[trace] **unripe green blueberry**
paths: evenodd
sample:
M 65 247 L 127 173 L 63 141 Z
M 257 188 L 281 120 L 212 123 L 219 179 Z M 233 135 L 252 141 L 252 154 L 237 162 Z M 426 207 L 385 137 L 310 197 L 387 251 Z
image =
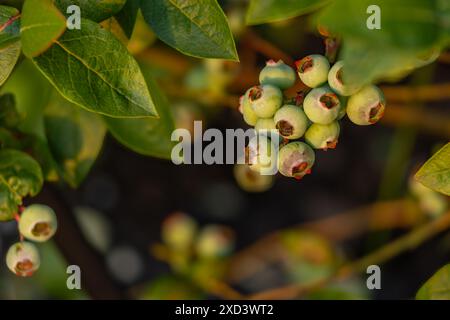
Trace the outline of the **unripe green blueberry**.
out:
M 300 60 L 296 62 L 297 71 L 300 78 L 304 84 L 312 88 L 315 88 L 323 84 L 327 81 L 330 68 L 329 62 L 327 58 L 321 55 L 309 55 Z
M 331 69 L 328 75 L 328 83 L 332 90 L 338 94 L 344 96 L 349 96 L 357 92 L 360 88 L 360 86 L 356 84 L 344 84 L 344 77 L 343 72 L 344 62 L 340 61 L 335 63 Z
M 284 105 L 275 113 L 274 120 L 276 127 L 279 131 L 280 135 L 287 139 L 297 139 L 303 136 L 308 126 L 308 119 L 301 107 L 293 105 Z
M 235 179 L 240 188 L 247 192 L 253 192 L 255 193 L 264 192 L 270 189 L 274 182 L 274 176 L 270 175 L 262 175 L 257 172 L 253 170 L 246 164 L 236 164 L 233 171 Z
M 248 94 L 251 89 L 249 89 L 244 95 L 240 97 L 239 111 L 243 114 L 243 118 L 246 123 L 251 126 L 255 125 L 258 119 L 258 117 L 253 110 L 251 106 L 251 104 L 248 97 Z
M 55 213 L 52 208 L 45 205 L 33 204 L 24 210 L 20 217 L 19 224 L 19 230 L 22 235 L 26 238 L 33 241 L 39 242 L 43 242 L 49 240 L 55 233 L 57 229 L 57 219 Z
M 273 61 L 274 60 L 269 60 L 266 65 L 261 71 L 259 76 L 259 80 L 262 85 L 272 85 L 284 90 L 294 85 L 296 78 L 295 71 L 281 60 L 277 62 Z
M 251 107 L 256 115 L 260 118 L 271 118 L 275 113 L 282 105 L 283 95 L 280 89 L 274 86 L 270 85 L 253 86 L 248 92 L 248 98 L 250 102 Z
M 322 150 L 334 149 L 337 145 L 340 132 L 339 122 L 335 121 L 330 124 L 326 125 L 316 124 L 312 124 L 308 129 L 305 134 L 305 139 L 307 143 L 316 149 L 324 149 Z
M 275 125 L 274 119 L 272 118 L 261 118 L 257 120 L 257 121 L 254 128 L 257 132 L 261 132 L 263 133 L 272 130 L 278 131 Z
M 163 221 L 162 226 L 162 239 L 167 245 L 176 250 L 184 250 L 190 247 L 193 243 L 195 236 L 197 232 L 197 223 L 189 216 L 181 212 L 177 212 L 172 214 Z
M 368 85 L 355 94 L 351 96 L 348 101 L 347 108 L 347 114 L 350 120 L 354 123 L 358 125 L 371 125 L 379 121 L 382 117 L 384 113 L 386 104 L 384 96 L 381 90 L 377 87 L 373 85 Z
M 332 122 L 337 119 L 341 106 L 339 98 L 329 87 L 325 86 L 318 88 L 314 89 L 306 96 L 303 107 L 305 113 L 310 120 L 315 123 L 324 124 L 328 124 Z
M 314 163 L 315 159 L 315 154 L 313 149 L 309 146 L 302 142 L 296 141 L 287 144 L 280 149 L 279 154 L 279 160 L 278 167 L 281 174 L 288 177 L 292 177 L 298 180 L 302 178 L 307 174 L 311 173 L 311 169 Z
M 205 227 L 201 230 L 196 242 L 196 252 L 200 257 L 209 259 L 212 258 L 219 258 L 224 257 L 228 255 L 232 252 L 234 245 L 234 235 L 233 231 L 226 227 L 215 225 L 210 225 Z
M 276 168 L 277 164 L 276 159 L 276 153 L 275 146 L 269 138 L 264 135 L 258 135 L 250 139 L 249 143 L 245 149 L 245 163 L 248 164 L 250 169 L 260 174 L 265 175 L 270 175 L 276 173 Z
M 32 276 L 35 271 L 37 271 L 40 265 L 40 258 L 39 253 L 37 249 L 34 244 L 27 242 L 18 242 L 11 246 L 8 251 L 6 257 L 6 262 L 9 269 L 14 273 L 19 276 L 23 277 L 27 277 Z

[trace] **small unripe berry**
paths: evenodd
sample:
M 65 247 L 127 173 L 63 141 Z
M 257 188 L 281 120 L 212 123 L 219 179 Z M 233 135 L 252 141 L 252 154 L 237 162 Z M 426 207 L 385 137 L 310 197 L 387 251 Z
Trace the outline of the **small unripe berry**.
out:
M 296 62 L 297 71 L 302 82 L 306 85 L 312 88 L 315 88 L 323 84 L 327 81 L 330 68 L 329 62 L 327 58 L 321 55 L 310 55 Z
M 176 250 L 183 250 L 191 246 L 197 232 L 197 223 L 189 216 L 181 212 L 177 212 L 172 214 L 163 221 L 162 226 L 162 238 L 165 243 L 169 246 Z
M 275 124 L 281 136 L 287 139 L 297 139 L 303 136 L 308 126 L 308 119 L 301 107 L 293 105 L 285 105 L 276 112 L 274 118 Z
M 266 133 L 267 133 L 267 131 L 273 130 L 278 131 L 275 125 L 274 119 L 272 118 L 260 118 L 256 123 L 254 128 L 257 132 Z
M 266 66 L 262 70 L 259 76 L 259 80 L 262 85 L 272 85 L 284 90 L 294 85 L 296 78 L 295 71 L 281 60 L 277 62 L 271 60 L 266 63 Z
M 283 95 L 280 89 L 274 86 L 270 85 L 262 85 L 253 87 L 249 90 L 247 94 L 252 108 L 255 114 L 260 118 L 271 118 L 275 113 L 282 105 Z
M 354 123 L 358 125 L 371 125 L 379 121 L 382 117 L 384 113 L 386 104 L 384 96 L 381 90 L 377 87 L 373 85 L 368 85 L 349 98 L 347 106 L 347 114 L 350 120 Z
M 45 205 L 33 204 L 24 210 L 20 217 L 19 224 L 19 230 L 22 235 L 26 238 L 33 241 L 39 242 L 43 242 L 49 240 L 55 233 L 57 229 L 57 219 L 55 213 L 52 208 Z
M 250 169 L 260 174 L 264 175 L 268 175 L 276 173 L 276 167 L 277 163 L 275 157 L 276 159 L 276 153 L 275 146 L 269 138 L 264 135 L 259 135 L 250 139 L 249 143 L 245 149 L 245 163 L 248 164 Z
M 229 228 L 221 226 L 215 225 L 210 225 L 203 228 L 200 233 L 197 239 L 196 246 L 196 250 L 198 255 L 203 258 L 219 258 L 224 257 L 228 255 L 232 252 L 234 245 L 234 233 Z
M 236 164 L 233 171 L 235 179 L 240 188 L 247 192 L 254 192 L 256 193 L 260 192 L 264 192 L 270 189 L 274 182 L 274 176 L 270 175 L 262 175 L 249 168 L 248 164 Z
M 298 180 L 302 178 L 307 174 L 311 173 L 311 169 L 314 163 L 315 159 L 315 155 L 314 151 L 311 147 L 306 144 L 302 142 L 295 141 L 288 144 L 282 147 L 279 152 L 279 162 L 278 167 L 281 174 L 288 177 L 292 177 Z
M 344 96 L 349 96 L 357 92 L 360 88 L 360 86 L 356 84 L 344 84 L 344 73 L 343 75 L 344 61 L 340 61 L 333 65 L 333 66 L 330 70 L 328 77 L 328 83 L 332 90 L 338 94 Z
M 339 98 L 333 91 L 326 86 L 314 89 L 306 96 L 303 107 L 305 112 L 307 116 L 312 122 L 322 124 L 328 124 L 332 122 L 337 119 L 341 106 Z
M 322 150 L 334 149 L 337 145 L 340 132 L 340 127 L 337 121 L 335 121 L 330 124 L 326 125 L 316 124 L 312 124 L 308 129 L 305 134 L 305 139 L 307 143 L 316 149 L 324 149 Z
M 8 251 L 6 257 L 6 262 L 9 269 L 14 273 L 19 276 L 23 277 L 27 277 L 32 276 L 35 271 L 37 271 L 40 265 L 40 258 L 39 253 L 36 247 L 32 243 L 26 242 L 18 242 L 11 246 Z
M 253 126 L 255 125 L 258 119 L 258 117 L 251 107 L 251 104 L 248 97 L 248 94 L 251 89 L 249 89 L 244 95 L 240 97 L 240 101 L 239 110 L 243 115 L 244 120 L 248 125 Z

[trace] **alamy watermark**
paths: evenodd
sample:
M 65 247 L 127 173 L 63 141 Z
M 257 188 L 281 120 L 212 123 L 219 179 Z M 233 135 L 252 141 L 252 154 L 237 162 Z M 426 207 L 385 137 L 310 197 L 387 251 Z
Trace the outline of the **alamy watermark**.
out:
M 369 30 L 380 30 L 381 28 L 381 8 L 377 5 L 371 5 L 367 7 L 366 13 L 370 15 L 367 19 L 366 21 L 366 25 Z
M 261 175 L 275 175 L 278 171 L 278 152 L 280 145 L 280 136 L 277 130 L 261 130 L 257 131 L 254 129 L 226 129 L 224 133 L 218 129 L 212 128 L 203 131 L 202 121 L 195 121 L 194 126 L 193 135 L 189 130 L 181 128 L 174 130 L 171 136 L 171 140 L 178 143 L 173 147 L 171 155 L 172 162 L 177 165 L 184 164 L 205 164 L 209 165 L 220 164 L 246 164 L 259 166 Z

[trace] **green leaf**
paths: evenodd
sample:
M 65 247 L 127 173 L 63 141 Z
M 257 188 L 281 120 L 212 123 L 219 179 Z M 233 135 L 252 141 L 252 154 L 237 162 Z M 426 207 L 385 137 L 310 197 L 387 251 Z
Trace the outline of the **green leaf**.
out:
M 64 32 L 66 28 L 66 19 L 53 4 L 51 0 L 26 0 L 23 6 L 21 24 L 21 37 L 24 54 L 30 58 L 37 56 L 47 50 Z
M 20 14 L 18 10 L 14 8 L 6 6 L 0 6 L 0 48 L 4 47 L 11 43 L 17 42 L 20 37 Z
M 416 295 L 416 300 L 450 300 L 450 264 L 447 264 L 436 272 L 431 278 L 427 280 L 425 284 L 420 288 Z
M 55 4 L 63 13 L 67 13 L 67 8 L 72 5 L 76 5 L 80 7 L 82 17 L 89 19 L 96 22 L 100 22 L 107 19 L 111 17 L 121 10 L 127 0 L 68 0 L 55 0 Z
M 330 0 L 287 0 L 283 1 L 273 0 L 251 0 L 249 8 L 247 12 L 246 20 L 247 24 L 252 25 L 267 23 L 288 19 L 301 15 L 309 13 L 321 7 L 325 4 L 330 2 Z
M 4 84 L 4 83 L 8 78 L 15 66 L 19 58 L 21 50 L 21 42 L 15 42 L 3 48 L 0 48 L 0 86 Z
M 69 30 L 45 53 L 33 59 L 37 66 L 61 94 L 69 101 L 90 111 L 113 117 L 126 117 L 133 118 L 151 116 L 157 116 L 157 114 L 143 76 L 137 63 L 124 46 L 109 32 L 103 29 L 97 24 L 88 20 L 82 20 L 81 30 Z
M 386 77 L 392 77 L 412 70 L 422 65 L 420 57 L 429 55 L 433 50 L 438 51 L 442 45 L 443 29 L 442 20 L 438 19 L 439 12 L 436 0 L 425 1 L 421 0 L 379 0 L 375 1 L 369 0 L 354 1 L 350 0 L 341 0 L 333 2 L 322 10 L 316 22 L 325 27 L 332 33 L 342 37 L 344 46 L 341 57 L 346 63 L 344 74 L 348 82 L 368 83 L 376 81 Z M 367 26 L 367 19 L 371 16 L 365 12 L 370 5 L 379 5 L 381 12 L 381 29 L 370 30 Z M 346 12 L 345 19 L 335 12 Z
M 170 159 L 172 147 L 175 145 L 171 140 L 171 135 L 174 128 L 173 120 L 170 112 L 170 108 L 166 98 L 159 88 L 154 80 L 147 78 L 148 85 L 158 109 L 160 115 L 160 119 L 144 118 L 146 119 L 117 119 L 105 117 L 108 128 L 111 134 L 121 143 L 135 152 L 145 155 L 166 159 Z
M 185 54 L 197 57 L 208 58 L 221 58 L 237 61 L 238 59 L 234 41 L 224 13 L 218 4 L 216 0 L 148 0 L 141 2 L 141 9 L 145 19 L 160 39 L 171 46 Z
M 416 174 L 415 178 L 424 185 L 429 188 L 442 193 L 450 197 L 450 143 L 448 143 L 430 158 L 419 170 Z
M 131 38 L 135 25 L 138 12 L 140 5 L 140 0 L 128 0 L 122 9 L 115 17 L 118 22 L 124 31 L 127 37 Z
M 30 156 L 20 151 L 7 149 L 0 150 L 0 221 L 11 220 L 17 212 L 18 205 L 22 205 L 22 198 L 26 196 L 34 196 L 38 194 L 42 187 L 43 183 L 43 178 L 41 169 L 38 163 Z
M 62 172 L 62 177 L 73 187 L 78 187 L 87 175 L 95 161 L 101 150 L 106 132 L 106 127 L 102 118 L 95 114 L 86 111 L 70 103 L 55 92 L 49 104 L 45 109 L 45 125 L 50 149 L 54 158 Z
M 42 166 L 47 180 L 53 181 L 57 179 L 56 165 L 53 160 L 50 152 L 44 126 L 43 110 L 49 101 L 51 90 L 51 86 L 36 68 L 30 60 L 25 60 L 15 69 L 11 76 L 5 84 L 0 90 L 0 94 L 14 94 L 15 106 L 20 116 L 21 120 L 18 128 L 20 132 L 26 134 L 27 138 L 26 142 L 31 150 L 35 159 L 37 159 Z
M 20 36 L 20 15 L 17 9 L 5 6 L 0 6 L 0 87 L 6 81 L 18 60 L 21 50 L 21 45 L 19 40 Z

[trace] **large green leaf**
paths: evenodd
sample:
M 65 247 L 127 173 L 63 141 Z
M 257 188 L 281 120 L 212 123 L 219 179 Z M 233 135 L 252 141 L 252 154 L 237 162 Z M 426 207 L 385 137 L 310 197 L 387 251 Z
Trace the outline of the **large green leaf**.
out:
M 86 111 L 72 104 L 60 96 L 55 91 L 49 104 L 45 109 L 45 127 L 48 139 L 49 146 L 53 156 L 62 172 L 62 177 L 73 187 L 77 187 L 85 178 L 101 150 L 106 131 L 106 127 L 102 118 L 95 114 Z
M 66 19 L 61 13 L 53 4 L 52 0 L 26 0 L 23 6 L 21 24 L 21 35 L 23 51 L 26 56 L 30 58 L 37 56 L 45 51 L 64 33 L 66 26 Z
M 450 264 L 447 264 L 436 272 L 419 290 L 416 295 L 416 299 L 421 300 L 450 300 Z
M 154 80 L 147 78 L 147 82 L 160 115 L 160 120 L 150 118 L 138 119 L 123 119 L 105 118 L 110 133 L 120 142 L 127 147 L 136 152 L 141 154 L 165 159 L 169 159 L 171 155 L 171 151 L 174 144 L 171 140 L 171 136 L 174 126 L 168 102 L 166 98 L 159 88 Z
M 436 0 L 425 1 L 421 0 L 373 0 L 336 0 L 322 10 L 317 22 L 325 27 L 333 33 L 340 35 L 343 39 L 344 47 L 341 56 L 346 62 L 344 74 L 349 82 L 368 83 L 388 76 L 390 77 L 405 71 L 410 71 L 422 64 L 419 58 L 428 54 L 434 50 L 438 50 L 442 44 L 444 29 L 442 20 L 438 18 L 439 12 Z M 381 11 L 381 29 L 370 30 L 367 26 L 367 20 L 370 15 L 365 12 L 370 5 L 378 5 Z M 346 12 L 345 18 L 335 12 Z
M 127 37 L 130 38 L 132 35 L 135 25 L 138 12 L 140 5 L 140 0 L 128 0 L 122 9 L 115 17 L 118 22 L 124 31 Z
M 76 5 L 80 7 L 82 17 L 98 22 L 108 19 L 121 10 L 127 0 L 61 0 L 55 0 L 56 5 L 63 13 L 67 13 L 67 8 L 72 5 Z
M 291 18 L 314 11 L 332 0 L 287 0 L 283 1 L 275 0 L 251 0 L 249 8 L 247 12 L 246 20 L 247 24 L 253 25 L 277 21 Z
M 5 6 L 0 6 L 0 86 L 6 81 L 13 69 L 20 55 L 21 45 L 19 40 L 20 34 L 20 15 L 18 10 L 14 8 Z
M 450 196 L 450 143 L 448 143 L 430 158 L 420 169 L 416 174 L 415 177 L 421 183 L 429 188 L 442 193 L 446 195 Z
M 45 53 L 33 59 L 37 66 L 64 97 L 73 103 L 85 108 L 90 111 L 113 117 L 127 117 L 132 118 L 150 116 L 156 116 L 157 114 L 143 76 L 137 63 L 124 46 L 109 32 L 103 29 L 97 24 L 88 20 L 82 20 L 81 30 L 67 30 L 61 38 Z
M 34 196 L 41 190 L 43 183 L 43 178 L 41 169 L 38 163 L 27 154 L 16 150 L 4 149 L 0 151 L 0 221 L 11 220 L 17 212 L 18 206 L 22 204 L 22 198 L 26 196 Z
M 36 158 L 43 167 L 46 179 L 51 180 L 57 180 L 56 166 L 50 152 L 44 127 L 43 111 L 44 107 L 48 104 L 51 91 L 51 87 L 45 79 L 30 60 L 25 60 L 15 69 L 11 76 L 5 84 L 0 90 L 0 94 L 11 94 L 14 96 L 15 106 L 20 116 L 21 121 L 18 129 L 27 136 L 27 143 L 33 154 L 34 158 Z
M 216 0 L 147 0 L 141 2 L 141 8 L 145 19 L 150 25 L 159 38 L 171 46 L 185 54 L 197 57 L 210 58 L 220 58 L 234 60 L 238 60 L 235 44 L 225 16 L 222 10 Z

